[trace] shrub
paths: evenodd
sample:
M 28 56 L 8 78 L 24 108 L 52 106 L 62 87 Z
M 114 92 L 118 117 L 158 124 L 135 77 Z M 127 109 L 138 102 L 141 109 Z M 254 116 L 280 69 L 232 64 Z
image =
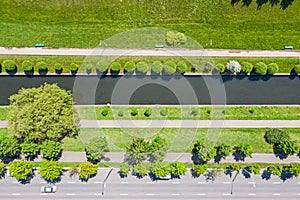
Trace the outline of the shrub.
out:
M 150 71 L 150 69 L 149 65 L 145 62 L 138 62 L 136 65 L 136 67 L 137 71 L 142 73 L 146 73 Z
M 38 144 L 37 144 L 33 142 L 25 141 L 27 142 L 25 142 L 20 146 L 22 146 L 22 150 L 21 151 L 23 155 L 27 158 L 32 158 L 36 157 L 39 152 L 40 149 Z
M 5 169 L 5 167 L 4 163 L 0 162 L 0 177 L 2 177 L 4 173 Z
M 137 108 L 133 108 L 132 110 L 131 108 L 131 114 L 132 116 L 136 116 L 138 113 L 138 109 Z
M 166 61 L 164 65 L 164 70 L 165 74 L 174 74 L 176 71 L 176 63 L 172 61 Z
M 47 66 L 46 62 L 42 61 L 39 62 L 38 61 L 36 65 L 38 69 L 38 70 L 42 71 L 46 71 L 47 70 Z
M 294 71 L 296 74 L 300 74 L 300 64 L 296 65 L 295 64 Z
M 151 110 L 150 108 L 147 108 L 144 113 L 145 116 L 147 117 L 151 116 L 152 111 Z
M 151 166 L 151 171 L 156 178 L 161 178 L 165 176 L 170 175 L 170 164 L 166 162 L 157 162 L 159 161 L 152 163 Z
M 108 69 L 109 63 L 108 62 L 104 60 L 101 60 L 97 62 L 96 67 L 97 71 L 99 71 L 101 73 L 106 73 Z
M 224 65 L 219 63 L 219 64 L 216 65 L 216 69 L 221 73 L 224 73 L 226 68 L 225 67 Z
M 199 114 L 199 110 L 195 108 L 195 109 L 192 110 L 191 113 L 192 116 L 197 116 Z
M 16 62 L 12 60 L 4 60 L 3 62 L 3 66 L 6 70 L 7 71 L 15 71 L 16 69 Z
M 87 73 L 91 73 L 93 66 L 94 65 L 90 63 L 85 65 L 85 70 L 86 68 Z
M 107 153 L 109 150 L 107 141 L 105 137 L 97 137 L 90 139 L 89 145 L 88 143 L 85 148 L 86 155 L 88 159 L 89 160 L 95 163 L 98 162 L 104 157 L 106 151 Z
M 228 70 L 233 73 L 239 73 L 241 70 L 241 66 L 239 62 L 237 61 L 236 61 L 232 60 L 234 61 L 229 61 L 226 66 L 227 70 Z
M 104 107 L 101 112 L 102 116 L 107 116 L 109 112 L 109 108 L 108 107 Z
M 161 116 L 166 116 L 168 112 L 168 110 L 169 109 L 165 108 L 161 110 L 160 113 Z
M 123 111 L 119 111 L 118 114 L 119 117 L 123 117 L 124 116 L 124 112 Z
M 216 149 L 216 155 L 217 155 L 223 158 L 224 160 L 231 152 L 231 146 L 224 143 L 222 143 L 215 147 Z
M 116 72 L 120 71 L 121 65 L 119 62 L 113 62 L 112 64 L 111 62 L 110 69 L 111 71 Z
M 76 73 L 78 71 L 79 67 L 79 65 L 75 63 L 71 63 L 70 66 L 70 70 L 72 73 Z
M 79 172 L 78 175 L 80 179 L 84 180 L 88 180 L 92 175 L 96 175 L 98 170 L 97 167 L 98 166 L 91 163 L 87 162 L 80 164 L 79 168 Z
M 278 72 L 279 70 L 279 68 L 277 64 L 275 63 L 270 63 L 267 67 L 267 73 L 271 75 L 272 75 Z
M 187 170 L 187 169 L 184 163 L 182 163 L 177 161 L 173 163 L 172 163 L 170 167 L 172 169 L 170 169 L 172 176 L 177 177 L 179 177 L 186 174 Z
M 193 171 L 194 172 L 198 175 L 201 175 L 205 173 L 207 169 L 207 165 L 205 164 L 196 164 L 195 166 L 194 164 Z
M 29 72 L 33 70 L 33 66 L 32 62 L 31 62 L 27 60 L 26 60 L 22 62 L 22 67 L 24 71 L 25 72 Z
M 9 169 L 11 176 L 17 179 L 18 180 L 27 180 L 33 172 L 32 165 L 30 162 L 27 162 L 22 159 L 22 160 L 12 162 Z
M 54 160 L 58 159 L 58 158 L 62 151 L 62 144 L 60 142 L 56 142 L 51 140 L 47 140 L 43 142 L 41 146 L 41 152 L 43 156 L 46 160 Z
M 259 165 L 255 163 L 253 164 L 251 164 L 251 165 L 247 167 L 250 171 L 256 175 L 260 174 L 260 165 Z
M 124 66 L 124 70 L 127 72 L 133 72 L 135 70 L 136 66 L 135 67 L 135 62 L 131 61 L 127 61 L 129 62 L 126 62 Z
M 299 152 L 299 148 L 298 143 L 297 141 L 294 141 L 290 139 L 285 139 L 275 144 L 274 148 L 276 153 L 279 154 L 289 155 L 293 155 Z
M 266 75 L 267 73 L 267 65 L 263 62 L 258 62 L 260 63 L 256 63 L 254 66 L 254 70 L 256 74 L 261 75 Z
M 120 171 L 119 172 L 122 177 L 126 177 L 128 174 L 131 168 L 131 166 L 127 163 L 122 163 L 120 167 Z
M 62 64 L 58 63 L 55 63 L 54 67 L 56 71 L 62 71 L 63 69 L 63 68 Z
M 182 74 L 186 72 L 188 68 L 186 62 L 184 61 L 179 61 L 177 64 L 177 70 L 176 68 L 177 72 L 182 73 Z
M 270 166 L 268 167 L 268 171 L 272 173 L 272 174 L 277 176 L 281 176 L 283 168 L 281 165 L 272 165 L 274 166 Z
M 231 164 L 230 164 L 227 169 L 228 169 L 232 172 L 237 171 L 237 174 L 238 172 L 239 174 L 241 167 L 239 164 L 235 163 Z
M 156 61 L 151 64 L 151 69 L 154 73 L 158 73 L 158 74 L 162 72 L 163 66 L 163 65 L 160 61 Z
M 140 163 L 136 165 L 135 164 L 133 171 L 134 169 L 134 174 L 139 177 L 141 178 L 146 176 L 149 172 L 150 171 L 148 165 L 147 167 L 144 163 Z
M 251 73 L 253 69 L 253 65 L 251 63 L 247 62 L 242 62 L 242 66 L 241 71 L 243 73 L 247 73 L 245 74 Z
M 280 142 L 281 141 L 286 139 L 290 139 L 289 135 L 284 130 L 278 129 L 270 129 L 265 132 L 264 138 L 267 143 L 273 145 Z
M 249 146 L 251 145 L 246 143 L 244 144 L 240 144 L 236 146 L 235 146 L 234 150 L 235 148 L 235 154 L 238 154 L 243 157 L 248 157 L 252 158 L 252 153 L 254 152 L 252 146 Z
M 55 180 L 60 179 L 60 177 L 63 171 L 63 167 L 62 166 L 59 162 L 55 161 L 43 161 L 41 164 L 39 171 L 39 173 L 43 179 L 48 180 L 46 181 L 54 182 Z

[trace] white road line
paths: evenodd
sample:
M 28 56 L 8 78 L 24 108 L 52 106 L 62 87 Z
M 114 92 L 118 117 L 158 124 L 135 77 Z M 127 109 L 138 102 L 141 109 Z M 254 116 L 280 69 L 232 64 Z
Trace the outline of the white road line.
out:
M 97 181 L 93 182 L 96 184 L 100 184 L 104 182 Z
M 251 196 L 255 196 L 257 194 L 250 193 L 247 195 Z
M 300 193 L 296 194 L 300 196 Z
M 150 193 L 145 194 L 148 196 L 154 196 L 154 194 Z
M 281 194 L 277 193 L 272 194 L 275 196 L 279 196 Z
M 48 182 L 43 181 L 39 182 L 42 184 L 46 184 Z
M 180 182 L 172 182 L 172 184 L 180 184 Z
M 119 194 L 122 196 L 128 196 L 128 194 Z
M 121 184 L 128 184 L 128 182 L 121 182 Z
M 229 193 L 225 193 L 222 195 L 227 196 L 232 195 Z
M 40 196 L 47 196 L 49 194 L 45 193 L 40 193 Z
M 76 194 L 70 193 L 66 194 L 66 195 L 70 196 L 74 196 Z
M 231 184 L 231 182 L 223 182 L 223 184 Z
M 12 193 L 13 196 L 19 196 L 21 194 L 19 193 Z
M 256 182 L 248 182 L 248 184 L 256 184 Z
M 98 193 L 93 194 L 96 196 L 101 196 L 103 194 Z
M 300 184 L 300 182 L 297 183 Z
M 200 196 L 205 196 L 207 194 L 200 193 L 196 195 Z
M 147 184 L 154 184 L 154 182 L 147 182 Z
M 70 181 L 67 183 L 74 184 L 75 184 L 75 182 Z
M 181 194 L 175 193 L 170 194 L 173 196 L 179 196 Z
M 205 184 L 205 182 L 198 182 L 198 184 Z
M 18 181 L 13 181 L 13 183 L 18 183 Z
M 279 182 L 273 182 L 273 184 L 282 184 Z

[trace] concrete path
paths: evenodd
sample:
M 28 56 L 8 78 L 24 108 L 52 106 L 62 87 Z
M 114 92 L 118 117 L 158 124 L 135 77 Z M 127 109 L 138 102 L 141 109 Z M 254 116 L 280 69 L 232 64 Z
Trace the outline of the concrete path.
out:
M 112 49 L 108 48 L 104 49 L 87 49 L 65 48 L 54 49 L 48 48 L 12 48 L 0 47 L 0 54 L 4 54 L 25 55 L 78 55 L 87 56 L 92 55 L 115 56 L 152 56 L 200 56 L 211 57 L 215 56 L 230 57 L 300 57 L 300 51 L 290 50 L 215 50 L 208 49 L 202 50 L 180 49 Z

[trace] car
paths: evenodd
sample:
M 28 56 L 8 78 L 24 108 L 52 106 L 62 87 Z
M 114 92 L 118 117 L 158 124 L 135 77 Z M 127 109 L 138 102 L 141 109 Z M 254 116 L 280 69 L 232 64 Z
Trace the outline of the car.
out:
M 161 180 L 168 180 L 172 179 L 172 178 L 170 174 L 167 175 L 159 178 Z
M 41 186 L 41 193 L 55 193 L 56 191 L 56 186 Z

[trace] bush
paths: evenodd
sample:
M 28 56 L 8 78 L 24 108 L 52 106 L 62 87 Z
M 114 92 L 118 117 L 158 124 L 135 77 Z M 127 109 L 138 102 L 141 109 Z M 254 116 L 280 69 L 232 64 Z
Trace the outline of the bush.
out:
M 267 67 L 267 73 L 271 75 L 272 75 L 278 72 L 279 70 L 279 68 L 277 64 L 275 63 L 270 63 Z
M 46 62 L 42 61 L 39 62 L 38 61 L 36 65 L 38 69 L 38 70 L 42 71 L 46 71 L 47 70 L 47 66 Z
M 143 163 L 138 163 L 140 164 L 135 165 L 133 171 L 134 171 L 134 175 L 135 175 L 141 178 L 144 177 L 149 174 L 150 171 L 148 166 Z
M 168 110 L 169 109 L 165 108 L 161 110 L 160 113 L 161 116 L 166 116 L 168 112 Z
M 22 180 L 26 181 L 30 176 L 33 172 L 32 166 L 30 162 L 25 162 L 22 158 L 22 160 L 12 162 L 9 169 L 11 176 L 17 179 L 18 180 Z
M 129 61 L 125 63 L 124 68 L 125 72 L 133 72 L 135 70 L 136 66 L 135 67 L 135 62 L 131 61 Z
M 166 162 L 160 162 L 158 161 L 151 164 L 151 171 L 153 175 L 157 178 L 161 178 L 165 176 L 170 175 L 170 164 Z
M 296 74 L 300 74 L 300 64 L 296 65 L 295 64 L 294 71 Z
M 279 154 L 288 155 L 293 155 L 299 152 L 299 148 L 298 143 L 297 141 L 294 141 L 290 139 L 285 139 L 283 140 L 279 141 L 281 142 L 276 143 L 274 147 L 275 153 Z
M 207 165 L 205 164 L 196 164 L 195 166 L 194 164 L 193 171 L 193 172 L 197 174 L 197 175 L 201 175 L 205 173 L 207 169 Z
M 172 163 L 170 167 L 171 168 L 170 170 L 173 177 L 179 177 L 186 174 L 187 170 L 187 169 L 184 163 L 182 163 L 177 161 L 173 163 Z
M 2 177 L 4 173 L 5 169 L 5 167 L 4 163 L 0 162 L 0 177 Z
M 197 116 L 199 114 L 199 110 L 197 109 L 193 109 L 191 112 L 192 117 L 193 116 Z
M 232 60 L 234 61 L 229 61 L 226 66 L 227 70 L 228 70 L 233 73 L 239 73 L 241 70 L 241 66 L 238 61 L 236 61 Z
M 172 61 L 166 61 L 164 65 L 164 73 L 167 74 L 174 74 L 176 71 L 176 63 Z
M 36 157 L 38 154 L 40 149 L 38 144 L 37 144 L 33 142 L 25 141 L 27 142 L 25 142 L 20 146 L 22 146 L 22 150 L 21 151 L 23 155 L 27 158 L 31 158 L 29 159 Z
M 85 65 L 85 68 L 87 73 L 91 73 L 92 72 L 93 64 L 89 63 Z
M 107 141 L 105 137 L 95 137 L 91 139 L 88 145 L 86 145 L 85 149 L 86 155 L 89 161 L 91 161 L 95 163 L 98 162 L 104 157 L 106 151 L 107 153 L 109 150 Z
M 145 62 L 138 62 L 136 65 L 136 67 L 137 71 L 142 73 L 146 73 L 150 71 L 150 69 L 149 65 Z
M 97 165 L 91 164 L 93 163 L 86 162 L 81 164 L 80 163 L 79 169 L 80 167 L 78 175 L 80 179 L 84 180 L 88 180 L 91 176 L 96 175 L 98 170 Z
M 59 162 L 55 161 L 43 161 L 41 164 L 39 171 L 39 173 L 43 179 L 48 180 L 46 181 L 54 182 L 55 180 L 60 179 L 60 177 L 63 171 L 63 167 L 62 166 Z
M 156 61 L 151 64 L 151 69 L 153 72 L 158 74 L 162 72 L 163 66 L 163 65 L 160 61 Z
M 109 63 L 108 62 L 104 60 L 101 60 L 97 62 L 96 67 L 97 71 L 99 71 L 101 73 L 106 73 L 108 69 Z
M 33 70 L 33 66 L 32 62 L 31 62 L 27 60 L 26 60 L 22 62 L 22 67 L 24 71 L 25 72 L 29 72 Z
M 119 72 L 121 67 L 121 64 L 118 62 L 113 62 L 112 64 L 111 62 L 110 69 L 111 71 L 115 72 Z
M 72 73 L 76 73 L 78 71 L 79 67 L 79 65 L 75 63 L 71 63 L 70 66 L 70 70 Z
M 260 63 L 256 63 L 254 66 L 254 70 L 257 75 L 266 75 L 267 73 L 267 65 L 263 62 L 258 62 Z
M 284 130 L 276 129 L 270 129 L 265 132 L 264 138 L 267 143 L 273 145 L 280 142 L 281 141 L 286 139 L 290 139 L 289 135 Z
M 3 62 L 3 66 L 6 70 L 7 71 L 15 71 L 16 69 L 16 62 L 12 60 L 4 60 Z
M 222 143 L 215 147 L 216 149 L 216 155 L 222 157 L 224 160 L 231 152 L 231 146 L 224 143 Z
M 226 68 L 225 67 L 224 65 L 219 63 L 219 64 L 216 65 L 216 69 L 221 73 L 224 73 Z
M 259 165 L 255 163 L 253 164 L 251 164 L 251 165 L 247 167 L 250 171 L 256 175 L 260 174 L 260 165 Z
M 121 176 L 122 177 L 126 177 L 128 174 L 131 168 L 131 166 L 127 163 L 123 163 L 120 165 L 120 169 L 119 173 Z
M 252 146 L 249 146 L 251 145 L 246 143 L 244 144 L 240 144 L 236 146 L 235 146 L 234 150 L 235 148 L 235 154 L 238 154 L 243 157 L 248 157 L 252 158 L 252 153 L 254 152 Z
M 56 71 L 62 71 L 63 69 L 63 68 L 62 64 L 58 63 L 55 63 L 54 67 Z
M 182 74 L 186 72 L 188 68 L 186 62 L 184 61 L 179 61 L 177 64 L 177 70 L 176 68 L 177 72 L 178 72 Z
M 119 111 L 118 114 L 119 117 L 123 117 L 124 116 L 124 112 L 123 111 Z
M 145 116 L 147 117 L 151 116 L 152 111 L 151 110 L 150 108 L 147 108 L 144 113 Z
M 107 116 L 109 112 L 109 108 L 108 107 L 104 107 L 101 112 L 102 116 Z
M 137 108 L 133 108 L 131 111 L 131 115 L 134 116 L 136 116 L 138 113 L 138 109 Z
M 241 167 L 239 164 L 235 163 L 231 164 L 230 164 L 227 169 L 228 169 L 232 172 L 237 171 L 237 174 L 238 172 L 239 174 Z
M 281 165 L 272 165 L 274 166 L 270 166 L 268 167 L 268 171 L 272 173 L 272 174 L 277 176 L 281 176 L 283 168 Z
M 253 69 L 253 65 L 251 63 L 247 62 L 242 62 L 242 64 L 241 73 L 245 73 L 246 74 L 251 73 Z
M 43 142 L 41 146 L 41 152 L 43 156 L 46 160 L 57 160 L 60 155 L 62 151 L 62 144 L 60 142 L 56 142 L 51 140 L 47 140 Z

